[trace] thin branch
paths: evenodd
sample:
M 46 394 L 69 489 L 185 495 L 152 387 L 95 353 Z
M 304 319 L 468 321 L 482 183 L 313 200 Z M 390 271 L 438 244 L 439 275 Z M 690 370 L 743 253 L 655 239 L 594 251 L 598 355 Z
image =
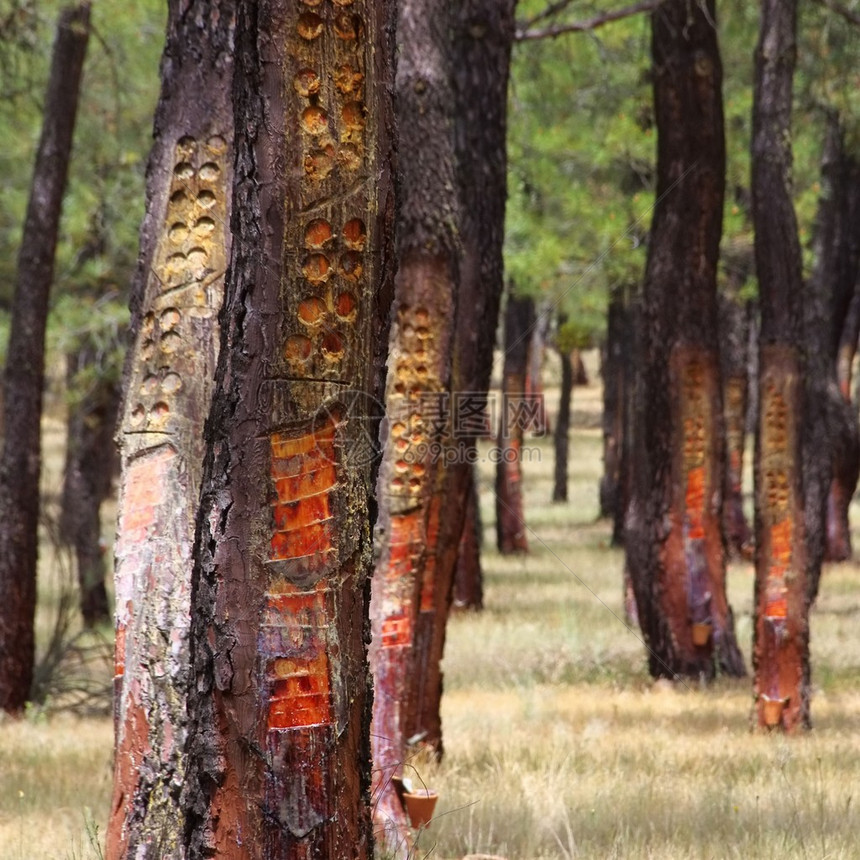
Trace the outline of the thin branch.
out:
M 860 12 L 856 12 L 848 8 L 835 0 L 815 0 L 821 5 L 833 12 L 839 15 L 852 24 L 856 26 L 860 26 Z
M 599 14 L 589 19 L 565 23 L 542 29 L 530 29 L 518 30 L 515 36 L 515 41 L 528 41 L 554 37 L 571 32 L 586 32 L 594 30 L 608 23 L 624 19 L 641 13 L 652 12 L 662 4 L 665 0 L 642 0 L 629 6 Z M 829 3 L 835 0 L 819 0 L 819 2 Z
M 562 11 L 576 1 L 574 0 L 555 0 L 534 16 L 517 24 L 517 32 L 523 32 L 529 30 L 536 24 L 553 16 Z

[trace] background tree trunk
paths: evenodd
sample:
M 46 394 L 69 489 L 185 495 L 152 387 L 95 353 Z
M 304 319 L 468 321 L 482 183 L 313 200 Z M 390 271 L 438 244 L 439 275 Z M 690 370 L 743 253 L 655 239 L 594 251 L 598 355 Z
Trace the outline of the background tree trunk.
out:
M 551 429 L 546 409 L 542 373 L 551 319 L 552 305 L 548 303 L 542 303 L 536 310 L 534 326 L 530 337 L 525 388 L 526 397 L 533 401 L 535 405 L 535 419 L 531 431 L 534 435 L 541 436 L 548 435 Z
M 96 351 L 92 343 L 86 343 L 68 357 L 67 386 L 72 397 L 67 425 L 66 457 L 63 478 L 60 529 L 61 538 L 66 545 L 74 548 L 80 592 L 80 608 L 85 625 L 90 627 L 111 619 L 105 580 L 106 571 L 105 548 L 101 540 L 101 504 L 111 495 L 112 483 L 118 464 L 113 441 L 119 407 L 120 393 L 116 380 L 103 377 Z
M 196 680 L 190 694 L 189 774 L 182 802 L 188 813 L 186 856 L 289 860 L 313 857 L 362 859 L 371 857 L 369 679 L 366 652 L 378 433 L 393 270 L 392 113 L 388 85 L 392 77 L 393 3 L 357 0 L 349 5 L 308 5 L 279 0 L 240 0 L 235 89 L 236 145 L 233 248 L 225 298 L 223 346 L 217 371 L 195 555 L 192 648 Z
M 514 0 L 467 0 L 453 5 L 453 58 L 455 110 L 455 135 L 461 224 L 460 228 L 461 250 L 452 378 L 453 400 L 453 435 L 448 438 L 447 463 L 438 488 L 438 539 L 427 543 L 434 555 L 428 560 L 432 573 L 432 611 L 427 587 L 422 592 L 422 624 L 433 627 L 428 657 L 418 668 L 420 694 L 411 733 L 421 735 L 440 757 L 443 753 L 441 711 L 443 676 L 441 668 L 448 617 L 452 601 L 453 581 L 463 531 L 476 437 L 485 433 L 483 409 L 474 410 L 476 404 L 484 404 L 491 374 L 496 325 L 503 284 L 502 248 L 506 191 L 506 121 L 507 89 L 514 24 Z
M 41 450 L 40 432 L 45 356 L 45 332 L 58 232 L 72 146 L 80 86 L 89 33 L 90 3 L 83 3 L 63 10 L 59 17 L 44 108 L 44 116 L 19 255 L 4 382 L 4 435 L 0 467 L 0 708 L 13 713 L 21 710 L 28 698 L 32 681 L 35 651 L 34 620 L 35 616 Z
M 522 473 L 520 457 L 524 434 L 530 413 L 525 394 L 525 381 L 531 332 L 535 322 L 534 303 L 530 297 L 520 298 L 510 293 L 506 307 L 504 329 L 504 362 L 501 392 L 502 398 L 498 441 L 499 459 L 496 472 L 496 515 L 497 543 L 500 553 L 507 554 L 528 551 L 522 487 Z
M 448 11 L 443 0 L 406 0 L 399 4 L 398 24 L 397 111 L 402 152 L 410 154 L 399 160 L 401 203 L 398 224 L 398 259 L 386 402 L 389 431 L 380 472 L 379 497 L 378 559 L 372 585 L 372 630 L 371 665 L 375 681 L 371 739 L 374 767 L 374 823 L 385 850 L 398 857 L 406 857 L 411 847 L 411 836 L 391 777 L 401 776 L 412 719 L 420 704 L 432 640 L 436 566 L 443 442 L 449 434 L 450 375 L 453 349 L 458 260 L 455 231 L 460 217 L 456 190 Z
M 808 581 L 810 570 L 807 552 L 802 466 L 804 401 L 802 352 L 799 347 L 803 340 L 803 309 L 800 248 L 790 186 L 792 82 L 795 61 L 796 3 L 792 0 L 764 0 L 755 63 L 752 159 L 752 180 L 755 251 L 761 306 L 759 377 L 760 408 L 756 438 L 755 487 L 756 523 L 756 573 L 753 665 L 755 670 L 756 722 L 762 726 L 776 724 L 789 731 L 809 725 Z M 780 715 L 771 715 L 771 701 L 786 703 Z
M 724 428 L 726 444 L 726 461 L 723 508 L 723 525 L 728 553 L 737 557 L 752 558 L 752 534 L 743 509 L 743 467 L 746 442 L 747 412 L 749 404 L 748 350 L 750 342 L 749 329 L 751 322 L 750 306 L 743 304 L 733 295 L 720 294 L 718 309 Z
M 481 565 L 481 550 L 483 542 L 483 528 L 481 519 L 479 494 L 476 470 L 472 467 L 463 527 L 458 550 L 454 580 L 454 588 L 453 603 L 456 608 L 479 611 L 483 609 L 483 579 Z
M 554 484 L 552 498 L 553 502 L 566 502 L 568 498 L 568 466 L 571 402 L 574 383 L 574 369 L 570 350 L 563 347 L 559 349 L 561 371 L 559 409 L 554 432 L 554 448 L 555 452 L 554 473 Z
M 162 69 L 162 89 L 154 126 L 154 144 L 148 167 L 147 207 L 140 238 L 139 264 L 132 294 L 132 344 L 126 363 L 120 432 L 121 478 L 115 569 L 116 592 L 115 761 L 113 801 L 107 836 L 108 860 L 136 857 L 185 858 L 185 808 L 180 800 L 187 767 L 188 697 L 193 686 L 190 651 L 191 567 L 205 452 L 203 432 L 211 403 L 220 336 L 218 322 L 231 243 L 233 116 L 231 98 L 236 8 L 234 0 L 170 4 Z
M 721 232 L 725 167 L 720 58 L 717 45 L 713 2 L 692 6 L 684 0 L 668 0 L 651 15 L 655 107 L 658 135 L 658 185 L 643 295 L 644 319 L 643 383 L 638 411 L 642 431 L 633 484 L 640 516 L 625 536 L 629 568 L 635 591 L 640 622 L 650 651 L 650 671 L 656 676 L 712 676 L 716 668 L 731 675 L 744 675 L 743 661 L 736 640 L 725 588 L 725 565 L 721 521 L 725 461 L 717 336 L 716 270 Z
M 622 287 L 612 290 L 608 303 L 606 337 L 601 366 L 603 381 L 603 456 L 604 467 L 599 489 L 600 516 L 613 519 L 613 545 L 622 545 L 623 515 L 624 502 L 621 485 L 621 468 L 624 440 L 626 392 L 631 383 L 627 375 L 631 347 L 629 317 L 630 312 L 626 300 L 626 292 Z
M 860 164 L 846 149 L 845 133 L 837 114 L 828 114 L 821 171 L 821 188 L 814 243 L 815 263 L 809 284 L 805 312 L 811 346 L 809 361 L 813 363 L 817 382 L 815 400 L 826 404 L 825 408 L 814 411 L 821 425 L 819 432 L 823 444 L 808 446 L 806 471 L 818 502 L 809 501 L 813 511 L 821 511 L 821 496 L 826 496 L 826 532 L 819 537 L 825 558 L 835 561 L 847 560 L 852 555 L 848 509 L 860 472 L 860 434 L 856 408 L 850 400 L 850 368 L 856 349 L 860 303 L 855 302 L 855 290 L 860 277 Z M 809 525 L 810 531 L 818 524 L 815 519 Z M 852 313 L 852 304 L 859 305 Z

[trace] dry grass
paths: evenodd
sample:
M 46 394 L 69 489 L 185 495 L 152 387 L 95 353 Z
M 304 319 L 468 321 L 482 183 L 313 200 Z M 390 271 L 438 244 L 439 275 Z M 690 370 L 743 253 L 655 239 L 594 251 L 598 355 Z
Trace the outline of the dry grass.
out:
M 750 683 L 721 680 L 709 689 L 652 683 L 646 674 L 639 632 L 627 630 L 621 619 L 621 552 L 610 548 L 608 525 L 596 523 L 601 436 L 595 420 L 600 405 L 598 388 L 575 391 L 576 427 L 573 434 L 571 503 L 549 505 L 552 464 L 548 442 L 538 442 L 542 459 L 525 467 L 532 552 L 526 557 L 502 558 L 493 551 L 492 469 L 486 464 L 482 473 L 486 544 L 487 605 L 485 613 L 452 618 L 446 661 L 444 717 L 447 756 L 440 766 L 418 756 L 412 762 L 424 780 L 441 791 L 435 822 L 419 838 L 416 857 L 459 858 L 472 852 L 511 858 L 860 858 L 855 794 L 860 778 L 860 566 L 842 565 L 827 568 L 813 619 L 814 732 L 791 740 L 749 731 Z M 85 828 L 86 809 L 103 832 L 109 800 L 110 721 L 35 715 L 18 723 L 0 722 L 0 860 L 97 857 Z M 732 566 L 730 587 L 741 641 L 749 647 L 752 573 L 749 565 Z

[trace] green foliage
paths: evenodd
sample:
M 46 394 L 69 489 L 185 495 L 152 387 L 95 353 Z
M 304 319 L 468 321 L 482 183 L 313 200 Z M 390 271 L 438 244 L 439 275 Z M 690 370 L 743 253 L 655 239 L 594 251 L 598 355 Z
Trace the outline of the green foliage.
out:
M 118 335 L 127 318 L 128 289 L 137 261 L 138 229 L 143 214 L 145 165 L 151 142 L 152 116 L 158 93 L 158 63 L 163 45 L 165 10 L 161 0 L 141 0 L 132 4 L 109 0 L 93 4 L 91 33 L 57 253 L 48 346 L 53 355 L 75 350 L 77 335 L 114 344 L 102 368 L 116 374 L 120 356 Z M 42 106 L 57 15 L 63 3 L 0 0 L 0 172 L 4 177 L 4 193 L 0 199 L 0 319 L 0 336 L 9 328 L 6 318 L 14 287 L 18 249 L 42 118 Z M 5 336 L 1 337 L 0 358 L 5 360 Z
M 650 21 L 646 14 L 604 26 L 594 33 L 574 33 L 515 46 L 509 113 L 509 200 L 507 216 L 506 268 L 521 293 L 548 297 L 581 331 L 602 332 L 607 296 L 613 287 L 637 285 L 642 279 L 653 204 L 655 148 L 650 81 Z M 807 271 L 811 266 L 811 241 L 818 198 L 823 109 L 838 111 L 850 139 L 860 146 L 860 36 L 845 20 L 817 4 L 802 4 L 793 135 L 795 204 Z M 750 159 L 753 97 L 753 63 L 759 23 L 759 6 L 742 0 L 717 3 L 724 74 L 724 100 L 727 159 L 724 246 L 727 258 L 752 246 Z M 723 268 L 723 281 L 749 299 L 757 293 L 753 267 L 740 283 L 732 282 L 731 260 Z M 594 5 L 573 0 L 550 23 L 589 18 Z M 525 20 L 550 5 L 547 0 L 521 1 L 518 18 Z
M 506 268 L 520 292 L 545 297 L 572 319 L 567 328 L 580 340 L 602 328 L 608 292 L 614 285 L 638 281 L 645 258 L 643 240 L 647 232 L 653 200 L 654 136 L 648 78 L 649 32 L 647 18 L 619 22 L 593 35 L 571 34 L 556 39 L 522 43 L 515 48 L 512 72 L 509 121 L 509 199 L 507 215 Z M 542 9 L 544 2 L 520 3 L 521 19 Z M 585 17 L 588 4 L 572 3 L 567 14 L 572 18 Z

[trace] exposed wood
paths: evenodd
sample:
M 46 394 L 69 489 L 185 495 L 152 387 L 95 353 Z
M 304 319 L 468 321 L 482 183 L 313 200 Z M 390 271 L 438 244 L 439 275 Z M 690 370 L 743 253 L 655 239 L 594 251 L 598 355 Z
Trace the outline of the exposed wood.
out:
M 109 860 L 137 857 L 147 849 L 162 860 L 185 857 L 186 808 L 181 799 L 187 777 L 188 699 L 193 686 L 190 646 L 192 561 L 205 454 L 204 425 L 210 409 L 220 337 L 219 320 L 231 243 L 233 136 L 232 87 L 236 6 L 234 0 L 185 2 L 170 2 L 162 70 L 162 87 L 154 125 L 154 142 L 148 166 L 146 214 L 141 228 L 139 264 L 132 292 L 132 343 L 126 363 L 119 435 L 121 466 L 115 570 L 116 595 L 115 744 L 114 792 L 105 848 Z
M 207 455 L 194 565 L 192 648 L 196 682 L 188 702 L 192 726 L 183 807 L 188 811 L 186 856 L 259 860 L 319 857 L 363 860 L 372 856 L 369 717 L 368 604 L 382 384 L 392 290 L 394 209 L 392 165 L 392 3 L 367 1 L 309 6 L 284 0 L 239 0 L 235 84 L 236 145 L 233 244 L 222 317 L 225 328 L 207 437 Z
M 801 254 L 791 188 L 791 132 L 792 86 L 796 52 L 796 0 L 764 0 L 755 63 L 752 157 L 752 186 L 755 251 L 761 307 L 759 362 L 759 411 L 755 459 L 756 555 L 755 616 L 753 657 L 756 724 L 777 727 L 789 732 L 808 726 L 810 721 L 808 582 L 811 571 L 807 550 L 802 459 L 805 406 L 803 357 L 800 347 L 804 335 Z M 785 704 L 774 719 L 768 701 Z
M 722 72 L 714 21 L 714 3 L 690 4 L 683 0 L 667 0 L 652 15 L 653 80 L 658 137 L 657 195 L 644 285 L 641 323 L 641 389 L 637 391 L 636 422 L 642 428 L 637 434 L 633 488 L 635 516 L 628 517 L 625 539 L 628 566 L 636 596 L 639 619 L 648 646 L 650 670 L 654 676 L 710 677 L 717 671 L 737 676 L 745 674 L 726 594 L 721 502 L 725 460 L 717 335 L 716 270 L 722 226 L 725 158 L 721 88 Z M 697 625 L 707 626 L 708 634 L 701 641 L 696 636 Z

